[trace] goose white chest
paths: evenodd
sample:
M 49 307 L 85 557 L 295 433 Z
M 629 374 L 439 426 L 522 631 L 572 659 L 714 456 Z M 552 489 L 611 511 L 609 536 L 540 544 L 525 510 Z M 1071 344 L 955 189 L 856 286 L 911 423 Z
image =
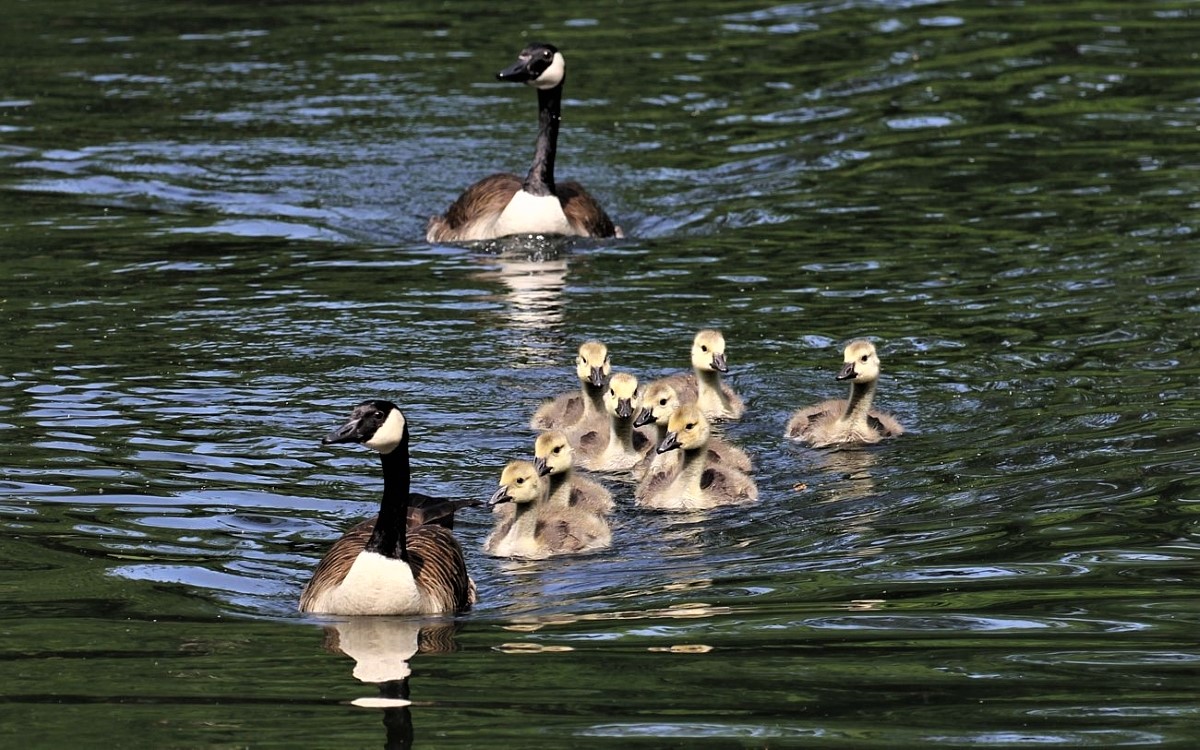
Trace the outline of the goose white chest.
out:
M 494 225 L 495 236 L 502 236 L 521 234 L 547 234 L 570 235 L 577 234 L 568 222 L 557 195 L 535 196 L 519 189 L 514 195 Z
M 372 552 L 362 552 L 356 558 L 345 578 L 336 586 L 323 593 L 314 600 L 311 611 L 332 614 L 355 615 L 389 615 L 426 614 L 424 598 L 414 579 L 411 567 L 405 562 Z

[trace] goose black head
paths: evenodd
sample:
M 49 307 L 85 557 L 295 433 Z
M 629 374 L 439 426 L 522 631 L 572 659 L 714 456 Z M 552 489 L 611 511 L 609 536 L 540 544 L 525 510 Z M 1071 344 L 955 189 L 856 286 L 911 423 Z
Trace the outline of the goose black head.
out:
M 322 444 L 349 443 L 357 443 L 362 444 L 382 454 L 390 453 L 402 443 L 407 433 L 406 420 L 399 408 L 393 402 L 377 399 L 369 399 L 356 406 L 345 423 L 328 434 L 322 440 Z
M 565 77 L 565 59 L 555 46 L 545 43 L 531 43 L 521 51 L 516 62 L 496 75 L 498 80 L 527 84 L 539 89 L 551 89 L 562 84 Z

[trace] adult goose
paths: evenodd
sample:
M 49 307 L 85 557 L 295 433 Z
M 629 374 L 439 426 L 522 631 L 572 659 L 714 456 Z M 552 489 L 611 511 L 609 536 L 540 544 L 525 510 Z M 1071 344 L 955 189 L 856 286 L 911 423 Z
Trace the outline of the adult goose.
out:
M 384 478 L 384 489 L 378 516 L 357 525 L 336 541 L 318 565 L 300 598 L 300 611 L 342 615 L 400 615 L 456 613 L 468 610 L 476 600 L 476 587 L 467 572 L 463 552 L 449 527 L 410 519 L 408 511 L 414 495 L 410 491 L 409 429 L 404 415 L 394 403 L 383 400 L 366 400 L 355 407 L 347 422 L 324 437 L 323 444 L 360 443 L 380 454 Z
M 676 392 L 681 402 L 696 402 L 708 419 L 740 419 L 745 411 L 744 402 L 728 384 L 722 381 L 722 374 L 728 371 L 725 338 L 719 330 L 704 329 L 697 332 L 693 340 L 691 352 L 692 373 L 672 375 L 653 382 L 670 385 Z
M 443 215 L 432 217 L 428 223 L 426 237 L 429 242 L 471 242 L 521 234 L 561 235 L 606 238 L 623 236 L 597 201 L 576 182 L 556 183 L 554 171 L 566 61 L 556 46 L 534 42 L 521 51 L 516 63 L 497 74 L 499 80 L 528 84 L 538 90 L 539 127 L 532 166 L 524 179 L 510 173 L 493 174 L 468 187 Z
M 897 420 L 887 413 L 871 409 L 880 371 L 880 361 L 874 345 L 867 340 L 853 340 L 844 348 L 843 357 L 844 366 L 835 378 L 840 381 L 851 381 L 851 389 L 849 399 L 834 399 L 797 410 L 790 419 L 785 432 L 786 436 L 814 447 L 875 444 L 886 438 L 900 435 L 905 431 Z

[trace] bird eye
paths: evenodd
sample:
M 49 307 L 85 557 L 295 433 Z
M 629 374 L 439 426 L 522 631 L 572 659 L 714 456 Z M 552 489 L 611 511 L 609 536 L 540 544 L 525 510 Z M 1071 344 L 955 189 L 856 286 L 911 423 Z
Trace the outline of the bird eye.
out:
M 709 349 L 708 349 L 707 345 L 702 345 L 701 348 L 702 352 L 708 352 Z
M 559 454 L 562 450 L 562 446 L 557 446 L 551 451 L 555 454 Z
M 524 483 L 525 479 L 522 477 L 516 480 L 516 484 L 520 485 Z
M 690 423 L 686 424 L 685 429 L 690 430 L 694 428 L 695 427 L 695 423 Z
M 664 397 L 660 399 L 659 404 L 663 406 L 667 405 L 668 399 Z
M 863 355 L 860 360 L 861 362 L 865 363 L 869 360 L 869 355 Z

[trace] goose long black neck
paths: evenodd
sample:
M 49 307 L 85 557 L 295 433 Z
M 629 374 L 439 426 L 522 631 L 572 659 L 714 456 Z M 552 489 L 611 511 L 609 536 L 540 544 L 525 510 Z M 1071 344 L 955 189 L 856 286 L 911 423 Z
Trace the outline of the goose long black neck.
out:
M 378 519 L 371 537 L 364 550 L 392 558 L 407 561 L 406 543 L 407 511 L 410 500 L 410 480 L 409 435 L 406 427 L 400 442 L 396 448 L 389 453 L 380 455 L 384 478 L 384 489 Z
M 539 113 L 539 128 L 533 162 L 522 186 L 524 191 L 535 196 L 542 197 L 556 194 L 554 174 L 554 167 L 561 114 L 562 83 L 552 88 L 538 90 Z

